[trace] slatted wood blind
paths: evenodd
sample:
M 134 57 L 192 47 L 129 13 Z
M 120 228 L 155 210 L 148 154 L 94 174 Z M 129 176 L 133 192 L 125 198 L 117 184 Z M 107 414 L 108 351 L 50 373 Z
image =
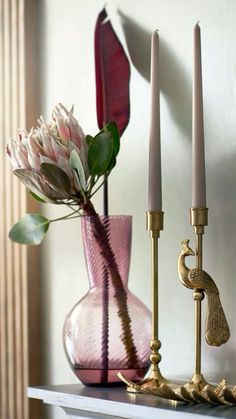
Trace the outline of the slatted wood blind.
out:
M 18 127 L 26 127 L 35 110 L 27 98 L 31 96 L 26 81 L 33 68 L 34 55 L 30 56 L 33 39 L 37 35 L 27 29 L 32 26 L 35 9 L 31 8 L 37 3 L 33 0 L 0 0 L 0 148 L 0 274 L 0 419 L 34 419 L 39 418 L 36 409 L 34 415 L 30 414 L 29 404 L 26 394 L 27 384 L 36 384 L 40 367 L 38 355 L 39 351 L 38 302 L 36 298 L 38 293 L 37 254 L 34 250 L 12 243 L 8 238 L 8 232 L 13 223 L 20 219 L 29 210 L 29 204 L 26 189 L 12 173 L 12 169 L 5 155 L 5 149 L 6 143 L 11 136 L 16 135 Z M 34 354 L 29 342 L 33 342 Z

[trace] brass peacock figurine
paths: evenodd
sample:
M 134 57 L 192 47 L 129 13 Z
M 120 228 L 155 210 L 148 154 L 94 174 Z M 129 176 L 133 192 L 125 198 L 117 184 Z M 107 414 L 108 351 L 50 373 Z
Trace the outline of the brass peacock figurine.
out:
M 182 249 L 178 261 L 178 272 L 179 278 L 183 285 L 188 288 L 191 289 L 204 291 L 207 298 L 207 307 L 205 327 L 205 338 L 207 343 L 212 346 L 219 346 L 227 342 L 230 336 L 230 331 L 220 300 L 218 288 L 212 278 L 203 270 L 198 268 L 190 269 L 185 265 L 185 260 L 186 256 L 194 255 L 195 254 L 189 246 L 189 240 L 184 240 L 182 243 Z

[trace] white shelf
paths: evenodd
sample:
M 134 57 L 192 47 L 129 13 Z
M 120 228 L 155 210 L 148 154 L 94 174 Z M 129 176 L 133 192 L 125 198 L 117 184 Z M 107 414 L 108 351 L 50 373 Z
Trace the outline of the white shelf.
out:
M 221 418 L 236 419 L 236 407 L 217 406 L 205 405 L 201 404 L 195 405 L 188 405 L 183 403 L 169 402 L 151 395 L 133 394 L 127 393 L 124 388 L 86 387 L 77 384 L 73 385 L 63 385 L 36 387 L 28 387 L 28 397 L 42 400 L 44 403 L 61 407 L 69 418 L 112 419 L 181 419 L 194 419 Z

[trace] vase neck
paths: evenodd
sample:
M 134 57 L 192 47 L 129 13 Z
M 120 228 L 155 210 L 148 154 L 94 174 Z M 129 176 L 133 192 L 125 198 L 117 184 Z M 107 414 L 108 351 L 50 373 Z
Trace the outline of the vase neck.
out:
M 118 269 L 122 282 L 123 286 L 127 287 L 129 271 L 131 247 L 132 221 L 132 216 L 93 216 L 91 217 L 83 217 L 81 222 L 82 226 L 82 233 L 85 257 L 90 285 L 92 287 L 103 287 L 104 281 L 108 280 L 109 284 L 109 277 L 114 271 L 114 263 Z

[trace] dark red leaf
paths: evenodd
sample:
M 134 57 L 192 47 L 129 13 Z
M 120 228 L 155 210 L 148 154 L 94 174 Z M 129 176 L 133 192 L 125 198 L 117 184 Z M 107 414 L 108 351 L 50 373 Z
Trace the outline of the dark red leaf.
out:
M 100 13 L 97 20 L 95 31 L 95 60 L 96 82 L 97 115 L 98 125 L 100 129 L 108 122 L 115 121 L 118 127 L 121 136 L 129 122 L 130 110 L 129 92 L 130 70 L 130 65 L 128 59 L 122 46 L 114 31 L 112 26 L 109 20 L 105 8 Z

